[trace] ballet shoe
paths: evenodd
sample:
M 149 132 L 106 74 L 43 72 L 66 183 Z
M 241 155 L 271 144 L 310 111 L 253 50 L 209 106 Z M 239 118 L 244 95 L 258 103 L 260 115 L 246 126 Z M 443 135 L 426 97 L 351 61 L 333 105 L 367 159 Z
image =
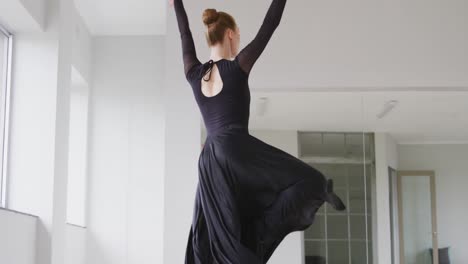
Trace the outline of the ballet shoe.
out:
M 346 207 L 340 198 L 334 193 L 333 188 L 333 181 L 332 179 L 328 179 L 327 182 L 327 191 L 325 197 L 325 201 L 329 203 L 334 209 L 338 211 L 342 211 L 346 210 Z

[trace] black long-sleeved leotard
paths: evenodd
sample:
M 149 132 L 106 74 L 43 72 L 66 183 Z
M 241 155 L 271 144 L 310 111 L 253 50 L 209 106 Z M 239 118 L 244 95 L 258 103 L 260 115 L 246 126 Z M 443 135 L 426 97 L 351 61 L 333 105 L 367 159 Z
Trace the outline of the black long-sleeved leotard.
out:
M 238 123 L 248 127 L 250 111 L 250 93 L 248 83 L 249 74 L 254 64 L 264 50 L 272 35 L 280 22 L 286 2 L 286 0 L 273 0 L 260 28 L 254 39 L 244 48 L 239 53 L 233 60 L 222 59 L 218 61 L 210 60 L 202 64 L 197 57 L 195 47 L 186 12 L 182 0 L 174 0 L 174 6 L 175 10 L 182 43 L 184 70 L 186 78 L 192 87 L 194 95 L 201 112 L 208 134 L 214 133 L 218 129 L 226 125 L 234 123 Z M 218 94 L 208 97 L 201 92 L 201 82 L 204 75 L 212 68 L 215 63 L 218 67 L 221 78 L 223 82 L 223 88 Z

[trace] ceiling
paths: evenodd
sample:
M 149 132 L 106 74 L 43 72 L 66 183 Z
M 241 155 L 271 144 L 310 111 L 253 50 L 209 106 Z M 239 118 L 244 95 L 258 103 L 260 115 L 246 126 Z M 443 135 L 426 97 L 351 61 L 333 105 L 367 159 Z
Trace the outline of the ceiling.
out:
M 37 32 L 41 32 L 44 30 L 45 18 L 45 8 L 40 8 L 45 5 L 45 0 L 38 0 L 23 2 L 25 1 L 13 0 L 0 0 L 0 25 L 12 34 L 28 32 L 28 33 Z
M 165 33 L 166 21 L 166 0 L 75 0 L 75 4 L 84 21 L 93 35 L 162 35 Z

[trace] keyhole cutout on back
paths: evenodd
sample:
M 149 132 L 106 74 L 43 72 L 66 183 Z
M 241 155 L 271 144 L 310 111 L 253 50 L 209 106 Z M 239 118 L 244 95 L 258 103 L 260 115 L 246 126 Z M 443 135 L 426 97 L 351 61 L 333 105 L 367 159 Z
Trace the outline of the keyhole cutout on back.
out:
M 216 63 L 212 66 L 211 75 L 211 77 L 209 71 L 201 80 L 201 93 L 206 97 L 213 97 L 217 95 L 222 92 L 223 86 L 223 82 L 221 77 L 217 66 Z M 208 78 L 209 76 L 211 78 L 207 81 L 203 80 Z

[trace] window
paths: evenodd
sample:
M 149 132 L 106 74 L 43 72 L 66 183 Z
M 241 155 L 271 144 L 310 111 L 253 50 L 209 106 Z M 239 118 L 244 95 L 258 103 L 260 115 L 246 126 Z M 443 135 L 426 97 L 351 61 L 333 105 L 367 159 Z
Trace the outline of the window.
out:
M 1 167 L 0 176 L 0 207 L 6 207 L 6 193 L 7 179 L 6 174 L 8 139 L 8 128 L 9 106 L 9 93 L 11 65 L 11 58 L 12 38 L 11 34 L 0 25 L 0 169 Z

